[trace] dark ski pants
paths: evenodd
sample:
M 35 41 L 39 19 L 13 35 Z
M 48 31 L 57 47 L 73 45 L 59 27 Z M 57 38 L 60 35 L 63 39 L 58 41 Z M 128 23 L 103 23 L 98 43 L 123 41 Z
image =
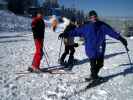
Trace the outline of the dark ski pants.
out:
M 72 63 L 74 58 L 75 49 L 73 45 L 67 45 L 66 47 L 65 45 L 65 50 L 61 57 L 61 61 L 64 62 L 64 60 L 69 53 L 70 53 L 68 61 L 68 63 Z
M 90 63 L 91 67 L 90 72 L 91 70 L 91 77 L 93 78 L 97 78 L 98 76 L 98 74 L 101 68 L 103 67 L 104 63 L 104 57 L 99 57 L 101 58 L 94 59 L 90 59 Z
M 35 48 L 36 48 L 34 55 L 33 61 L 32 64 L 32 68 L 37 69 L 41 68 L 40 67 L 40 63 L 43 55 L 43 39 L 38 38 L 34 40 L 35 44 Z

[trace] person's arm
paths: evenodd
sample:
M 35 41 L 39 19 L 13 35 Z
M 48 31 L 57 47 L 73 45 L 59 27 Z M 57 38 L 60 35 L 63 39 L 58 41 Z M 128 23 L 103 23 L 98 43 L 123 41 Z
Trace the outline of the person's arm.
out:
M 66 31 L 58 36 L 60 37 L 58 38 L 67 37 L 74 37 L 79 36 L 80 37 L 84 37 L 84 33 L 85 35 L 86 31 L 89 31 L 86 29 L 89 29 L 85 26 L 87 25 L 82 25 L 84 26 L 79 27 L 67 32 Z
M 87 29 L 85 24 L 84 26 L 83 24 L 83 26 L 76 28 L 75 29 L 68 32 L 67 33 L 69 37 L 74 37 L 79 36 L 80 37 L 84 37 L 84 33 L 85 34 Z
M 106 24 L 103 25 L 103 30 L 105 34 L 109 35 L 109 36 L 118 40 L 122 42 L 124 46 L 127 46 L 128 44 L 126 39 L 124 38 L 118 33 L 110 26 Z
M 36 25 L 36 20 L 34 18 L 31 24 L 32 32 L 35 33 L 36 33 L 37 30 Z
M 119 40 L 120 34 L 115 31 L 112 27 L 107 24 L 104 23 L 102 27 L 103 32 L 111 37 L 116 39 Z
M 64 34 L 70 31 L 75 28 L 77 28 L 72 26 L 73 25 L 68 25 L 64 30 L 63 34 L 64 32 Z

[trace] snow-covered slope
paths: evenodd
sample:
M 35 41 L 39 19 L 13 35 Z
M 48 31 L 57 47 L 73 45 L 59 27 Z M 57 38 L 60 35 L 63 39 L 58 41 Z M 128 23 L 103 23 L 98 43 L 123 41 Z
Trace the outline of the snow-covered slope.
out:
M 20 31 L 19 32 L 23 30 L 23 31 L 27 31 L 31 29 L 30 27 L 31 21 L 31 20 L 32 19 L 19 16 L 16 16 L 14 13 L 7 11 L 0 10 L 0 31 L 4 31 L 8 32 L 9 31 L 14 31 L 12 32 L 16 31 Z
M 128 57 L 123 46 L 119 41 L 108 38 L 107 43 L 107 47 L 105 59 L 105 64 L 104 68 L 100 71 L 100 75 L 107 78 L 107 80 L 94 86 L 92 89 L 87 87 L 89 83 L 84 81 L 84 78 L 89 77 L 90 72 L 89 70 L 90 66 L 87 58 L 84 51 L 84 46 L 82 45 L 76 49 L 75 58 L 79 60 L 78 65 L 75 65 L 72 71 L 76 74 L 50 74 L 46 73 L 36 74 L 35 73 L 29 74 L 17 74 L 18 72 L 27 70 L 28 67 L 31 66 L 33 56 L 34 52 L 34 44 L 31 31 L 25 32 L 25 30 L 21 30 L 21 32 L 1 32 L 0 35 L 0 100 L 133 100 L 133 66 L 131 69 L 129 62 Z M 57 61 L 58 59 L 59 50 L 60 44 L 60 40 L 58 40 L 58 33 L 50 32 L 46 31 L 44 45 L 49 55 L 50 64 L 51 66 L 58 65 Z M 133 60 L 133 45 L 132 47 L 133 40 L 128 39 L 129 47 L 130 51 L 128 52 Z M 48 67 L 45 61 L 45 58 L 43 58 L 41 65 L 42 68 Z M 28 22 L 23 22 L 24 24 Z M 63 52 L 63 47 L 62 50 Z

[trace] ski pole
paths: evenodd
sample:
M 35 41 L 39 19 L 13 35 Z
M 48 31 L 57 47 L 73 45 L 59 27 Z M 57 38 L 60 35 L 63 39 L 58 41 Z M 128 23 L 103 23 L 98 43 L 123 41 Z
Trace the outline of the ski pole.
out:
M 130 67 L 132 67 L 132 63 L 131 58 L 129 54 L 129 49 L 126 47 L 125 47 L 128 58 L 129 59 Z
M 49 58 L 48 55 L 47 51 L 46 50 L 44 46 L 44 56 L 46 60 L 47 65 L 50 66 L 48 58 Z
M 49 56 L 46 50 L 45 46 L 44 45 L 44 50 L 47 57 L 49 60 Z
M 126 51 L 130 65 L 130 68 L 132 68 L 132 64 L 131 59 L 129 53 L 129 49 L 125 46 Z M 125 77 L 127 72 L 129 72 L 129 70 L 132 71 L 130 69 L 126 69 L 124 72 L 124 77 Z
M 58 57 L 58 61 L 59 63 L 61 52 L 63 39 L 62 37 L 61 42 L 60 49 Z
M 44 54 L 46 61 L 46 62 L 49 68 L 50 65 L 47 58 L 45 54 Z

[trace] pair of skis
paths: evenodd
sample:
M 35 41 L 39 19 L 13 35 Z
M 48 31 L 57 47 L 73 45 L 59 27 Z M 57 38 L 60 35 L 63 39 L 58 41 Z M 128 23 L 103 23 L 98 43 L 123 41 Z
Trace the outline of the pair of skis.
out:
M 35 73 L 39 74 L 42 73 L 47 74 L 45 73 L 54 74 L 74 74 L 74 72 L 73 72 L 65 67 L 66 66 L 58 65 L 56 66 L 54 66 L 46 68 L 41 68 L 39 72 L 36 72 L 24 71 L 17 72 L 16 74 L 22 74 Z

